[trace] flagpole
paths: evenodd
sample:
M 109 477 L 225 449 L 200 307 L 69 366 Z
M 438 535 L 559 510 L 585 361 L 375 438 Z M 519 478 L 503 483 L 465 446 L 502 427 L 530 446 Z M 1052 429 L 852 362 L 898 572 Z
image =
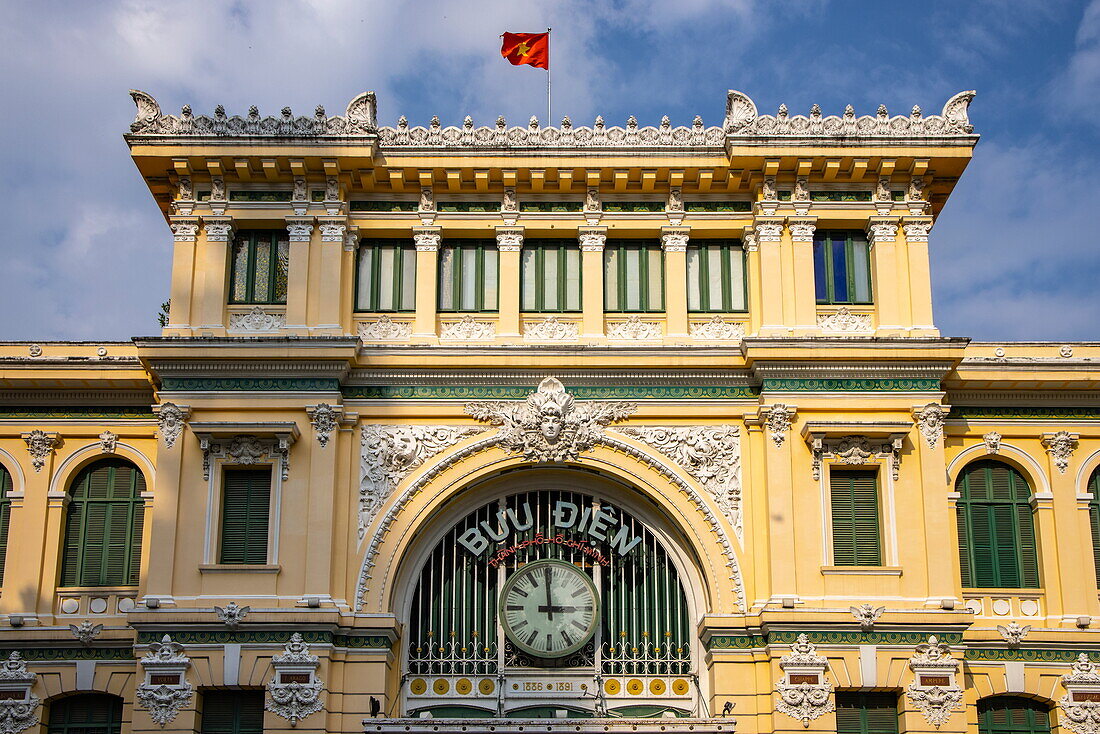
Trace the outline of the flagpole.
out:
M 547 100 L 548 108 L 547 121 L 546 126 L 553 126 L 551 96 L 551 74 L 549 61 L 550 53 L 550 34 L 551 28 L 547 27 L 547 55 L 548 59 L 547 74 Z

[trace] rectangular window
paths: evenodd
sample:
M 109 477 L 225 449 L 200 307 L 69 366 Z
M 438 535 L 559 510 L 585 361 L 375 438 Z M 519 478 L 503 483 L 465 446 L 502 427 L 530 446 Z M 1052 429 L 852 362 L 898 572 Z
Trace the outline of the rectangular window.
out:
M 522 284 L 521 309 L 525 311 L 537 311 L 556 312 L 581 310 L 581 254 L 576 240 L 541 239 L 530 239 L 525 241 L 522 256 L 521 273 Z
M 221 524 L 221 546 L 219 562 L 223 564 L 244 564 L 261 565 L 268 563 L 269 522 L 272 475 L 271 466 L 260 469 L 225 469 Z
M 358 254 L 356 297 L 356 311 L 415 311 L 415 289 L 416 253 L 410 241 L 395 239 L 363 239 L 360 244 Z
M 742 311 L 746 310 L 746 298 L 744 256 L 740 240 L 693 240 L 687 250 L 687 270 L 688 310 L 699 312 L 719 312 Z
M 607 240 L 604 250 L 605 310 L 611 312 L 663 312 L 663 253 L 659 243 L 652 240 Z
M 884 692 L 837 691 L 835 695 L 837 734 L 898 734 L 897 694 Z
M 863 232 L 856 230 L 822 230 L 815 233 L 814 254 L 816 297 L 819 304 L 868 304 L 872 303 L 869 245 Z
M 253 230 L 238 232 L 233 242 L 230 283 L 230 303 L 255 304 L 285 304 L 287 299 L 287 279 L 289 259 L 289 240 L 286 232 L 277 230 Z
M 439 254 L 439 310 L 444 311 L 496 311 L 498 307 L 498 253 L 495 239 L 446 241 Z
M 263 691 L 243 690 L 209 690 L 202 693 L 202 702 L 200 734 L 263 734 L 264 696 Z
M 835 469 L 830 471 L 831 516 L 833 543 L 833 564 L 840 566 L 877 566 L 882 564 L 881 550 L 877 472 L 862 470 L 845 470 Z

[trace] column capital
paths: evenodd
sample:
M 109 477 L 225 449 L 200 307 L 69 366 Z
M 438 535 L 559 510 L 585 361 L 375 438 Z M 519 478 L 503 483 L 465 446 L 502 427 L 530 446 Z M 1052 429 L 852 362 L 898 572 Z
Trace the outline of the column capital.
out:
M 754 220 L 754 229 L 756 234 L 756 238 L 759 243 L 770 242 L 780 242 L 784 225 L 785 218 L 781 217 L 775 217 L 757 216 Z
M 345 232 L 343 241 L 344 245 L 344 250 L 350 252 L 354 252 L 357 248 L 359 241 L 359 226 L 348 226 Z
M 685 252 L 689 238 L 689 228 L 673 226 L 663 226 L 661 230 L 660 238 L 663 250 L 666 252 Z
M 868 219 L 867 228 L 867 233 L 870 244 L 873 245 L 878 242 L 895 242 L 900 220 L 898 217 L 886 216 L 873 216 Z
M 228 242 L 232 236 L 234 225 L 233 220 L 228 217 L 203 217 L 203 228 L 208 242 Z
M 513 226 L 496 226 L 496 239 L 498 251 L 503 252 L 517 252 L 522 249 L 524 238 L 524 228 Z
M 744 225 L 742 233 L 742 243 L 743 249 L 747 252 L 753 252 L 758 251 L 759 247 L 758 246 L 757 233 L 752 225 Z
M 304 217 L 292 216 L 285 218 L 286 225 L 289 235 L 290 242 L 309 242 L 314 227 L 314 217 Z
M 602 252 L 606 241 L 606 237 L 607 227 L 601 227 L 586 226 L 578 228 L 577 233 L 578 238 L 582 252 Z
M 907 242 L 927 242 L 929 233 L 934 223 L 933 218 L 929 216 L 911 216 L 902 218 L 902 225 Z
M 787 218 L 787 224 L 791 234 L 792 242 L 813 242 L 817 219 L 817 216 L 796 216 Z
M 413 237 L 417 252 L 436 252 L 439 248 L 441 241 L 441 227 L 413 227 Z
M 200 224 L 199 217 L 192 217 L 172 216 L 170 219 L 170 227 L 174 236 L 174 241 L 179 242 L 195 242 Z
M 321 234 L 321 242 L 342 242 L 344 238 L 344 234 L 347 228 L 347 218 L 343 216 L 327 216 L 323 217 L 319 217 L 317 221 Z

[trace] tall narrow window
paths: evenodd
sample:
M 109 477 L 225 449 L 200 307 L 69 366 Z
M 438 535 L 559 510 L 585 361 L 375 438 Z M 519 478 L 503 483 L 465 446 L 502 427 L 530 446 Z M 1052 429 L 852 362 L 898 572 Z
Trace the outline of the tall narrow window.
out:
M 141 496 L 146 487 L 144 476 L 134 465 L 124 459 L 104 459 L 85 467 L 75 478 L 70 488 L 70 500 L 66 508 L 61 570 L 61 586 L 107 586 L 136 585 L 139 580 L 141 545 L 144 515 L 144 501 Z
M 1098 587 L 1100 587 L 1100 467 L 1093 472 L 1088 484 L 1088 488 L 1093 497 L 1089 502 L 1089 513 L 1091 533 L 1093 548 L 1094 564 Z
M 221 525 L 221 539 L 220 564 L 266 564 L 268 559 L 270 499 L 272 475 L 270 467 L 261 469 L 225 469 Z
M 872 302 L 869 245 L 865 235 L 857 230 L 822 230 L 815 233 L 814 250 L 814 259 L 816 294 L 817 302 L 823 304 L 868 304 Z
M 742 251 L 740 240 L 692 240 L 687 249 L 687 271 L 688 311 L 715 312 L 745 311 L 746 306 L 746 293 L 743 249 Z
M 457 240 L 444 243 L 439 254 L 439 307 L 441 311 L 496 311 L 498 307 L 498 253 L 495 240 Z
M 898 734 L 897 694 L 882 692 L 846 691 L 837 691 L 835 695 L 837 734 Z
M 880 514 L 877 475 L 875 471 L 833 469 L 830 473 L 831 512 L 833 547 L 833 564 L 841 566 L 881 566 Z
M 246 230 L 238 233 L 233 241 L 230 286 L 230 302 L 246 304 L 284 304 L 287 298 L 287 280 L 289 260 L 289 244 L 287 232 L 279 230 Z
M 1023 476 L 1008 464 L 990 460 L 981 460 L 968 465 L 960 474 L 956 482 L 956 490 L 959 494 L 957 517 L 963 587 L 981 588 L 1034 588 L 1039 586 L 1037 555 L 1033 513 L 1029 502 L 1031 490 Z
M 525 240 L 522 256 L 522 310 L 554 312 L 577 311 L 581 310 L 581 254 L 576 240 L 538 239 Z
M 264 696 L 263 691 L 241 690 L 212 690 L 203 692 L 201 703 L 201 719 L 200 734 L 263 734 Z
M 1051 729 L 1048 708 L 1036 700 L 1010 696 L 998 696 L 978 700 L 979 734 L 1049 734 Z
M 663 310 L 663 253 L 658 242 L 650 240 L 607 240 L 604 250 L 605 297 L 605 309 L 610 312 L 658 312 Z
M 358 253 L 356 311 L 411 311 L 415 309 L 415 287 L 416 253 L 408 240 L 386 239 L 364 239 L 360 244 Z
M 114 695 L 93 693 L 70 696 L 52 701 L 49 706 L 48 734 L 120 734 L 123 714 L 123 699 Z
M 0 466 L 0 586 L 3 586 L 4 573 L 7 551 L 10 521 L 11 503 L 10 493 L 12 489 L 12 477 L 5 467 Z

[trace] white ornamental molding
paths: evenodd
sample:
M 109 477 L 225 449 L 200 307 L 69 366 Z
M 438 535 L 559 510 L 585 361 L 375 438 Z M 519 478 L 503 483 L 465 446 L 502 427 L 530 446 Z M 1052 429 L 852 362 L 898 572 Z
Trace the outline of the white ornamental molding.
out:
M 501 206 L 501 212 L 506 213 L 518 213 L 519 209 L 519 205 L 517 195 L 515 188 L 505 188 L 504 191 Z
M 418 205 L 418 211 L 425 212 L 434 212 L 435 210 L 434 192 L 432 187 L 421 187 L 420 197 Z
M 778 193 L 775 176 L 765 176 L 762 182 L 761 196 L 764 201 L 778 201 Z
M 757 219 L 754 224 L 754 229 L 756 236 L 756 240 L 760 243 L 779 242 L 781 241 L 784 224 L 782 220 L 773 220 Z
M 400 341 L 409 339 L 411 335 L 411 323 L 403 321 L 394 321 L 387 315 L 382 315 L 377 320 L 359 323 L 358 328 L 359 339 L 364 342 L 371 341 Z
M 349 227 L 344 236 L 343 247 L 344 251 L 349 252 L 355 252 L 359 243 L 359 231 L 357 227 Z
M 650 341 L 662 339 L 662 331 L 659 323 L 642 320 L 641 316 L 634 314 L 623 321 L 609 322 L 606 334 L 608 339 L 628 341 Z
M 688 230 L 666 230 L 660 236 L 662 247 L 665 252 L 686 252 L 689 239 L 689 235 Z
M 765 408 L 760 412 L 765 416 L 763 422 L 776 448 L 781 448 L 790 429 L 797 410 L 794 406 L 790 406 L 779 403 Z
M 925 201 L 925 182 L 923 177 L 919 176 L 915 176 L 910 179 L 910 184 L 907 191 L 907 199 L 910 201 Z
M 756 252 L 759 248 L 757 234 L 753 228 L 748 227 L 743 230 L 742 242 L 745 252 Z
M 935 448 L 938 442 L 943 435 L 945 418 L 948 410 L 943 406 L 936 403 L 929 403 L 924 406 L 912 409 L 921 434 L 925 439 L 930 448 Z
M 991 431 L 983 435 L 983 441 L 986 447 L 987 454 L 998 454 L 1002 439 L 1002 435 L 995 431 Z
M 78 640 L 83 646 L 90 646 L 95 639 L 101 634 L 104 628 L 104 624 L 99 624 L 93 625 L 88 619 L 78 625 L 69 624 L 69 629 L 74 638 Z
M 997 625 L 997 630 L 1009 648 L 1018 648 L 1021 644 L 1024 638 L 1028 635 L 1031 630 L 1031 625 L 1021 626 L 1017 621 L 1011 621 L 1007 626 L 1001 625 Z
M 816 218 L 791 218 L 788 223 L 788 227 L 793 242 L 813 242 L 816 228 Z
M 622 434 L 640 441 L 672 460 L 684 471 L 697 481 L 715 503 L 734 530 L 739 541 L 742 537 L 740 441 L 739 430 L 735 425 L 678 427 L 664 426 L 632 426 L 618 430 Z
M 1074 452 L 1078 445 L 1078 435 L 1062 430 L 1052 434 L 1043 434 L 1042 444 L 1050 456 L 1059 472 L 1064 474 L 1068 467 L 1069 460 Z
M 211 181 L 210 201 L 224 202 L 227 200 L 225 180 L 223 176 L 212 176 Z
M 962 690 L 958 685 L 956 679 L 959 661 L 951 657 L 948 646 L 939 642 L 936 636 L 929 636 L 928 642 L 918 645 L 908 664 L 914 675 L 914 679 L 907 689 L 907 695 L 914 707 L 922 713 L 927 721 L 938 729 L 949 719 L 953 711 L 962 700 Z
M 578 233 L 578 238 L 582 252 L 603 252 L 606 241 L 606 233 L 602 231 L 598 232 L 582 231 Z
M 347 227 L 346 223 L 340 222 L 322 222 L 318 225 L 320 230 L 322 242 L 342 242 L 344 238 L 345 232 Z
M 274 676 L 267 684 L 268 697 L 265 703 L 265 709 L 286 720 L 294 727 L 304 718 L 322 709 L 321 693 L 323 689 L 323 682 L 317 678 L 316 671 L 320 664 L 318 657 L 309 653 L 309 645 L 304 642 L 300 633 L 294 632 L 285 646 L 283 654 L 272 657 L 272 665 L 275 670 Z
M 873 220 L 868 224 L 867 231 L 869 241 L 872 245 L 881 242 L 895 242 L 899 226 L 896 221 L 877 221 Z
M 313 428 L 319 444 L 322 449 L 326 448 L 332 436 L 338 427 L 338 412 L 326 403 L 321 403 L 311 408 L 307 407 L 307 411 L 310 417 Z
M 432 457 L 471 435 L 483 432 L 483 427 L 432 425 L 381 425 L 370 424 L 362 426 L 360 467 L 358 536 L 360 542 L 364 539 L 366 531 L 384 502 L 405 477 Z
M 250 611 L 250 606 L 239 606 L 235 601 L 231 601 L 224 608 L 215 605 L 213 609 L 219 621 L 231 630 L 238 628 L 240 624 Z
M 428 232 L 414 230 L 413 236 L 415 247 L 417 252 L 436 252 L 439 248 L 441 240 L 441 233 L 432 231 Z
M 826 457 L 839 465 L 864 465 L 874 460 L 889 460 L 892 478 L 896 481 L 900 474 L 901 452 L 905 436 L 901 434 L 893 434 L 884 442 L 876 443 L 865 436 L 858 435 L 840 436 L 828 436 L 822 433 L 812 433 L 808 438 L 812 456 L 812 476 L 814 481 L 819 481 L 821 477 L 821 468 Z
M 1067 692 L 1058 702 L 1062 712 L 1061 724 L 1076 734 L 1097 734 L 1100 730 L 1100 674 L 1095 663 L 1091 661 L 1087 653 L 1080 653 L 1076 662 L 1072 664 L 1071 672 L 1061 677 L 1061 682 Z
M 824 676 L 828 664 L 827 657 L 816 655 L 816 649 L 805 634 L 800 634 L 792 647 L 791 653 L 781 658 L 780 665 L 785 675 L 776 683 L 776 691 L 779 698 L 775 705 L 776 710 L 800 721 L 807 729 L 811 721 L 835 709 L 832 693 L 832 685 Z
M 879 176 L 873 192 L 873 197 L 875 201 L 882 202 L 892 202 L 891 180 L 889 176 Z
M 817 326 L 827 333 L 865 333 L 873 331 L 871 314 L 852 313 L 847 307 L 842 307 L 831 313 L 818 313 L 817 318 Z
M 300 202 L 304 202 L 308 201 L 307 183 L 305 177 L 295 177 L 293 180 L 292 201 Z
M 43 353 L 42 347 L 38 344 L 31 344 L 28 348 L 28 353 L 30 357 L 35 358 L 41 357 Z
M 165 634 L 160 642 L 150 644 L 148 652 L 140 661 L 145 674 L 145 680 L 136 688 L 136 697 L 139 704 L 149 711 L 151 718 L 162 727 L 173 721 L 181 710 L 190 703 L 193 696 L 193 687 L 186 679 L 186 672 L 191 664 L 190 658 L 186 656 L 182 645 L 172 641 L 169 635 Z
M 524 238 L 523 229 L 496 229 L 496 239 L 498 251 L 503 252 L 519 252 L 522 248 Z
M 165 448 L 172 449 L 181 434 L 185 423 L 190 413 L 190 407 L 180 407 L 168 401 L 162 404 L 153 406 L 153 410 L 157 417 L 159 432 L 165 443 Z
M 461 320 L 441 323 L 440 340 L 471 341 L 491 341 L 495 339 L 495 324 L 490 321 L 480 321 L 469 315 L 465 315 Z
M 867 602 L 857 607 L 855 606 L 850 607 L 850 612 L 859 623 L 862 631 L 867 632 L 872 631 L 875 623 L 882 615 L 886 611 L 884 606 L 875 607 Z
M 525 340 L 538 341 L 574 341 L 579 339 L 579 328 L 576 322 L 562 321 L 555 316 L 549 316 L 539 321 L 525 322 L 523 336 Z
M 192 222 L 173 222 L 170 226 L 175 242 L 195 242 L 199 228 L 198 223 Z
M 118 440 L 118 436 L 109 430 L 105 430 L 98 436 L 99 440 L 101 453 L 112 454 L 116 452 Z
M 800 177 L 796 179 L 792 195 L 792 200 L 796 202 L 806 202 L 810 201 L 811 197 L 808 185 L 808 179 L 804 177 Z
M 677 186 L 672 186 L 670 189 L 666 205 L 666 212 L 684 212 L 684 206 L 681 187 Z
M 698 340 L 717 341 L 740 341 L 744 338 L 746 331 L 744 322 L 727 321 L 718 314 L 704 322 L 698 322 L 690 324 L 689 329 L 691 337 Z
M 208 242 L 229 242 L 233 229 L 233 224 L 229 221 L 209 221 L 205 220 L 203 225 L 206 236 Z
M 194 200 L 192 180 L 189 176 L 180 176 L 177 183 L 176 199 L 181 200 Z
M 476 420 L 500 427 L 494 436 L 495 443 L 508 452 L 522 455 L 525 461 L 558 463 L 576 460 L 581 452 L 591 449 L 603 437 L 603 430 L 607 425 L 624 420 L 637 410 L 637 404 L 617 401 L 585 401 L 578 403 L 557 378 L 547 377 L 540 384 L 537 390 L 522 401 L 470 402 L 465 407 L 465 412 Z
M 229 331 L 254 333 L 275 332 L 286 327 L 286 318 L 285 313 L 267 313 L 260 306 L 256 306 L 246 313 L 231 313 L 229 321 Z
M 311 218 L 305 219 L 286 219 L 286 226 L 290 242 L 309 242 L 314 228 Z
M 49 456 L 63 443 L 59 434 L 55 432 L 47 432 L 36 429 L 21 435 L 27 445 L 27 449 L 35 472 L 40 472 Z
M 335 176 L 330 176 L 326 178 L 325 201 L 340 201 L 340 189 L 339 178 Z
M 251 465 L 267 463 L 277 463 L 280 468 L 280 476 L 284 482 L 289 478 L 289 450 L 293 440 L 289 434 L 264 439 L 254 435 L 236 435 L 226 441 L 218 441 L 207 435 L 199 436 L 200 448 L 203 454 L 203 480 L 209 480 L 211 459 L 221 459 L 236 465 Z
M 38 713 L 40 698 L 30 692 L 37 679 L 37 675 L 29 671 L 19 652 L 13 651 L 0 665 L 0 711 L 0 734 L 16 734 L 35 726 L 40 722 Z
M 917 222 L 908 221 L 904 222 L 903 229 L 906 241 L 912 243 L 927 243 L 932 225 L 932 220 L 926 221 L 915 221 Z

